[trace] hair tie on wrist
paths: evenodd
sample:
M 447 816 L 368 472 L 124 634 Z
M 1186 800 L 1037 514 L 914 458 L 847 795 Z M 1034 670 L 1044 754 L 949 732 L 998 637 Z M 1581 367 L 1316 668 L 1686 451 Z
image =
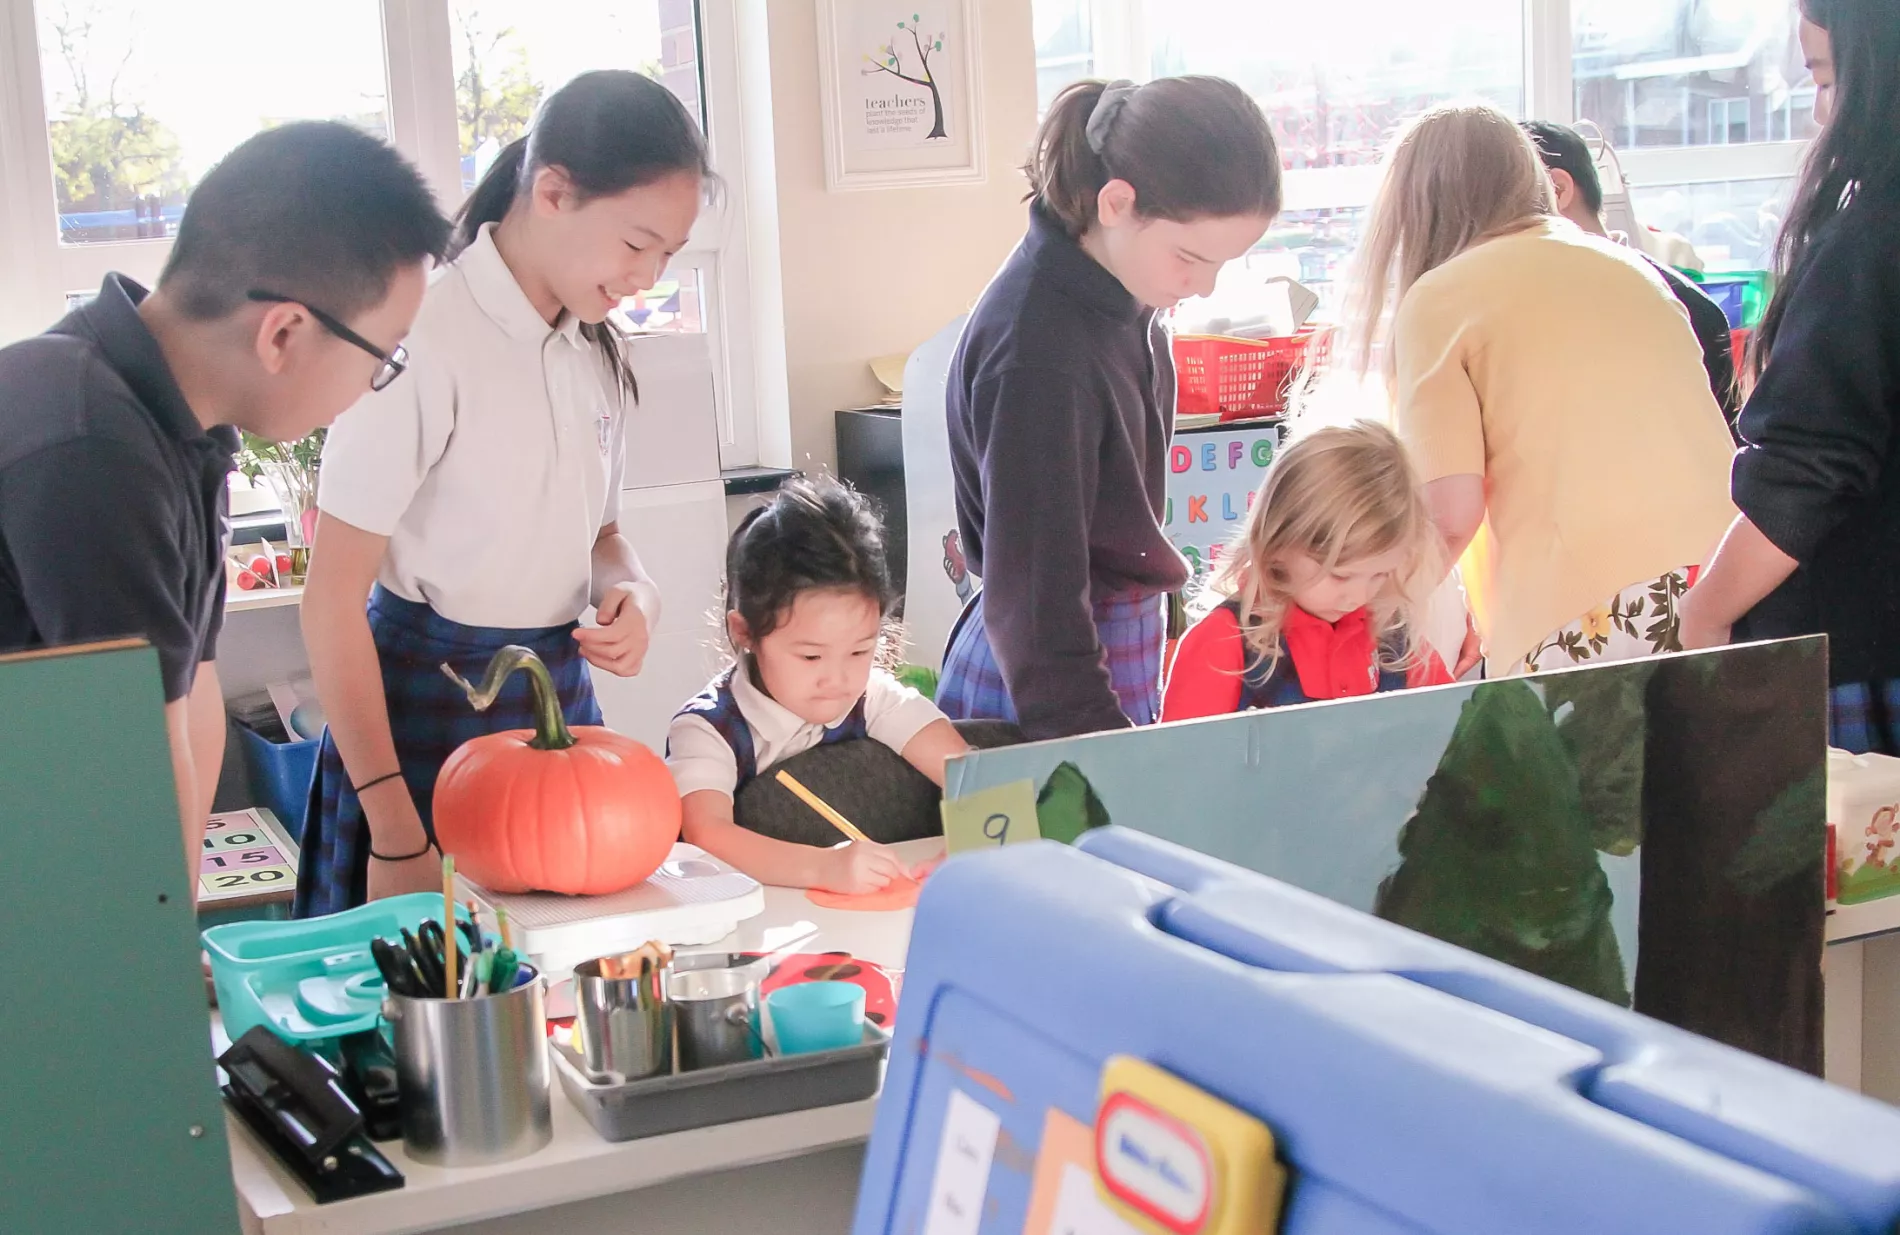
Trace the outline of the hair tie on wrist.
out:
M 1136 83 L 1122 78 L 1105 87 L 1087 121 L 1085 135 L 1089 147 L 1098 157 L 1103 155 L 1110 132 L 1119 113 L 1139 87 Z
M 422 857 L 437 849 L 436 843 L 429 839 L 422 848 L 412 853 L 399 855 L 387 855 L 376 852 L 373 846 L 369 849 L 369 856 L 373 859 L 385 862 L 402 862 Z
M 399 770 L 374 779 L 364 784 L 352 786 L 354 792 L 360 797 L 364 792 L 377 786 L 402 776 L 402 772 Z

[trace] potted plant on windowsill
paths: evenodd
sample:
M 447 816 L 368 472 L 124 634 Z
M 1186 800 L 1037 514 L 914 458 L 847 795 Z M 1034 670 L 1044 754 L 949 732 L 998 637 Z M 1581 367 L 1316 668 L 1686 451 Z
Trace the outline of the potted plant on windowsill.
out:
M 300 578 L 315 528 L 317 483 L 325 432 L 322 428 L 293 443 L 275 443 L 245 432 L 236 462 L 239 472 L 255 485 L 261 477 L 276 498 L 285 520 L 285 536 L 294 561 L 293 574 Z

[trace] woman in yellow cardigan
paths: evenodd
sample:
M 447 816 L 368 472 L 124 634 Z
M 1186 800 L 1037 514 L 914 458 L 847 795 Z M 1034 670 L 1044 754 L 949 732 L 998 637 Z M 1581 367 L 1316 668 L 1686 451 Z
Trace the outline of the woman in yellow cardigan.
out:
M 1392 394 L 1395 426 L 1415 457 L 1434 519 L 1462 572 L 1491 677 L 1679 650 L 1677 603 L 1734 515 L 1727 484 L 1732 444 L 1688 320 L 1663 281 L 1633 251 L 1585 233 L 1556 214 L 1552 187 L 1535 148 L 1511 118 L 1487 104 L 1438 107 L 1412 123 L 1395 144 L 1371 219 L 1347 313 L 1348 357 L 1365 373 L 1381 367 Z

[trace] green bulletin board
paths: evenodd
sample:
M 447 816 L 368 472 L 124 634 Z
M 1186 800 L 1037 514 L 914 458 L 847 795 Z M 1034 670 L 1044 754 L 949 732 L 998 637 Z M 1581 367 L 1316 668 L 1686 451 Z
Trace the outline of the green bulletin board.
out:
M 114 1231 L 236 1233 L 239 1226 L 223 1109 L 217 1092 L 195 914 L 186 879 L 156 653 L 142 643 L 0 657 L 0 893 L 12 981 L 0 1035 L 8 1075 L 0 1087 L 0 1121 L 7 1147 L 0 1183 L 0 1231 L 16 1234 Z

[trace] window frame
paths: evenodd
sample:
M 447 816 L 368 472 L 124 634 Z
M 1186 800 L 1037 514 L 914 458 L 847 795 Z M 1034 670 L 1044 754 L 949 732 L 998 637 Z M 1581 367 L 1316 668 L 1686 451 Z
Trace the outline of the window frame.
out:
M 0 345 L 39 332 L 63 313 L 68 292 L 97 287 L 108 271 L 119 271 L 148 286 L 156 280 L 173 242 L 165 239 L 60 244 L 34 0 L 0 0 L 0 254 Z M 699 62 L 706 129 L 723 187 L 717 204 L 703 212 L 676 264 L 698 270 L 704 292 L 702 311 L 713 370 L 721 465 L 729 469 L 760 463 L 760 376 L 754 339 L 751 238 L 741 102 L 738 6 L 744 0 L 697 0 Z M 452 55 L 450 0 L 380 0 L 390 142 L 417 165 L 446 211 L 453 213 L 463 199 Z
M 1709 146 L 1616 148 L 1625 176 L 1639 188 L 1788 178 L 1797 174 L 1809 142 L 1803 140 L 1768 140 Z M 1573 71 L 1573 9 L 1571 0 L 1522 0 L 1525 118 L 1576 123 Z M 1147 16 L 1149 0 L 1086 0 L 1094 43 L 1095 76 L 1143 81 L 1151 78 Z M 1375 170 L 1363 168 L 1290 169 L 1284 176 L 1285 210 L 1367 207 L 1378 184 Z

